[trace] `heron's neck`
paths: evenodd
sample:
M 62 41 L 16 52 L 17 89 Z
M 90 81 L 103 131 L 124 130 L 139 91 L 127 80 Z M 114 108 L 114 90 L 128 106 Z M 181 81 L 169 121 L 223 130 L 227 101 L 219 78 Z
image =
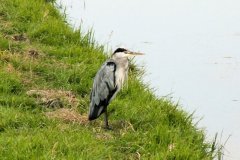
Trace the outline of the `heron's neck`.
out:
M 120 90 L 122 88 L 124 83 L 127 79 L 128 75 L 128 59 L 126 58 L 117 58 L 119 59 L 114 59 L 114 61 L 115 61 L 117 65 L 116 72 L 116 77 L 117 87 L 118 85 Z
M 119 66 L 123 68 L 127 68 L 128 66 L 128 58 L 124 57 L 118 58 L 120 57 L 113 57 L 113 59 Z

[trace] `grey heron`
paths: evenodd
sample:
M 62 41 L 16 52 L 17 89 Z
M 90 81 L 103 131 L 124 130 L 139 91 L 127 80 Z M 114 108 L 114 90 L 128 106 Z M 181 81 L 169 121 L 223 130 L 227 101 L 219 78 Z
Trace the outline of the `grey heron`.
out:
M 128 74 L 129 63 L 129 59 L 127 59 L 131 56 L 139 55 L 143 55 L 143 53 L 133 52 L 123 48 L 119 48 L 115 50 L 110 59 L 107 60 L 101 67 L 97 73 L 94 79 L 93 85 L 90 97 L 90 106 L 88 118 L 90 121 L 95 119 L 99 117 L 100 115 L 104 113 L 105 127 L 105 128 L 109 129 L 107 107 L 111 101 L 112 101 L 123 86 L 124 82 L 127 78 Z

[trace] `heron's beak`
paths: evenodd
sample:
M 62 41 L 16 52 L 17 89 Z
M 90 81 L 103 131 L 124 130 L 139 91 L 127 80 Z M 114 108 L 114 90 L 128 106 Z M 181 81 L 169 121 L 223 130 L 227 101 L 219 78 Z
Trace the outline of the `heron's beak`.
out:
M 126 53 L 130 56 L 145 55 L 143 54 L 145 53 L 135 52 L 129 51 Z

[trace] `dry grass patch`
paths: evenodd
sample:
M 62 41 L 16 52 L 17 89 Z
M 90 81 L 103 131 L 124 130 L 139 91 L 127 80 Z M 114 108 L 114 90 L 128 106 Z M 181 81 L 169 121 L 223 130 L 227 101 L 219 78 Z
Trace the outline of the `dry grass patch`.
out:
M 27 36 L 24 34 L 16 34 L 12 36 L 12 40 L 17 41 L 26 41 L 27 40 Z
M 76 108 L 79 104 L 79 99 L 77 99 L 75 95 L 70 91 L 56 90 L 50 89 L 52 90 L 31 90 L 27 91 L 27 95 L 31 96 L 32 97 L 36 98 L 36 100 L 38 104 L 43 105 L 50 108 L 61 107 L 68 106 L 74 108 Z
M 113 135 L 107 132 L 103 132 L 101 133 L 97 133 L 96 136 L 97 139 L 104 140 L 113 139 Z
M 62 109 L 58 109 L 54 111 L 48 112 L 45 113 L 46 116 L 51 119 L 57 119 L 62 120 L 66 122 L 70 122 L 77 123 L 84 125 L 88 124 L 88 118 L 86 114 L 82 115 L 78 113 L 74 110 L 73 109 L 61 108 Z

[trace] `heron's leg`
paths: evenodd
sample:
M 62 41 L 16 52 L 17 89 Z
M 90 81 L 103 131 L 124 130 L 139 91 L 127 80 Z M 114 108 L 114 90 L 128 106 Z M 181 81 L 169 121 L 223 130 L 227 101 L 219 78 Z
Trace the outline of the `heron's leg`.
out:
M 109 128 L 108 121 L 108 117 L 107 108 L 104 113 L 105 127 L 107 130 Z

